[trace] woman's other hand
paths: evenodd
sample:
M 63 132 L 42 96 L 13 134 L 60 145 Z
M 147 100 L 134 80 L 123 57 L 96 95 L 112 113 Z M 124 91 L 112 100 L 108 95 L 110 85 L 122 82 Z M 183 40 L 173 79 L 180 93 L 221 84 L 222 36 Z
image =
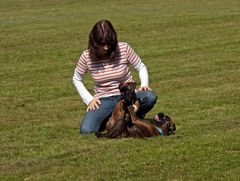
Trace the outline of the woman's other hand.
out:
M 87 110 L 87 113 L 90 109 L 92 111 L 98 109 L 99 109 L 99 107 L 101 103 L 99 99 L 93 99 L 88 105 L 86 112 Z
M 153 90 L 148 86 L 142 86 L 144 87 L 139 87 L 138 91 L 144 91 Z

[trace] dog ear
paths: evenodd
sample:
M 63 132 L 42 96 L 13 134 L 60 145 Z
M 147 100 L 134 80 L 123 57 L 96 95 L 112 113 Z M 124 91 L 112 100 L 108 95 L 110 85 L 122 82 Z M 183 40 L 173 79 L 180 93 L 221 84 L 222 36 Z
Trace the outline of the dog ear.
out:
M 129 82 L 125 83 L 127 82 L 123 82 L 119 84 L 118 88 L 121 89 L 122 87 L 129 86 L 134 90 L 136 89 L 136 83 L 134 82 Z
M 166 121 L 172 122 L 172 119 L 168 116 L 166 115 L 164 118 L 165 122 Z
M 126 84 L 124 83 L 120 83 L 118 87 L 120 89 Z
M 163 121 L 165 116 L 164 113 L 160 112 L 161 113 L 157 113 L 159 114 L 157 115 L 159 119 L 159 120 Z
M 176 131 L 176 127 L 174 123 L 173 124 L 173 131 Z
M 129 84 L 134 91 L 136 88 L 136 83 L 134 82 L 129 82 Z
M 167 126 L 169 129 L 171 125 L 170 122 L 167 122 Z

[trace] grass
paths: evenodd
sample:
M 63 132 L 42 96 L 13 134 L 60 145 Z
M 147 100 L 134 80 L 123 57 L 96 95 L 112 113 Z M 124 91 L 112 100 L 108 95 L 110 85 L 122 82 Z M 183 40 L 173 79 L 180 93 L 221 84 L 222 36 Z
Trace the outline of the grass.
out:
M 238 0 L 225 0 L 199 1 L 183 0 L 157 1 L 153 0 L 145 1 L 115 1 L 105 0 L 101 1 L 47 0 L 37 1 L 29 0 L 13 1 L 0 0 L 0 122 L 1 126 L 0 137 L 0 180 L 184 180 L 240 180 L 240 84 L 239 80 L 240 74 L 240 4 Z M 150 84 L 159 97 L 157 104 L 146 117 L 150 118 L 158 112 L 163 111 L 173 118 L 177 126 L 177 134 L 167 137 L 158 137 L 147 139 L 96 139 L 94 135 L 79 136 L 79 125 L 86 108 L 79 98 L 71 80 L 73 72 L 80 54 L 87 47 L 88 35 L 94 23 L 103 18 L 110 19 L 118 32 L 119 40 L 128 42 L 143 59 L 148 68 L 150 76 Z M 92 89 L 92 82 L 89 76 L 85 76 L 85 83 L 88 88 Z M 139 84 L 137 73 L 133 71 L 136 80 Z

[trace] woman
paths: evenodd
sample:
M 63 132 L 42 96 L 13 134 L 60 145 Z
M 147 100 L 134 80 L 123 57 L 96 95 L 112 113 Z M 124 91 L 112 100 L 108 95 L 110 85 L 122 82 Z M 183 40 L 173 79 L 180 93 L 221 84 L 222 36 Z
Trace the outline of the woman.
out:
M 122 42 L 118 42 L 116 33 L 110 21 L 106 20 L 97 22 L 90 33 L 89 38 L 88 49 L 82 52 L 73 76 L 73 82 L 81 98 L 87 106 L 86 113 L 81 123 L 80 130 L 80 134 L 85 134 L 95 132 L 99 130 L 104 120 L 110 115 L 118 101 L 120 100 L 120 93 L 118 87 L 121 82 L 134 82 L 133 78 L 129 69 L 129 65 L 131 65 L 138 71 L 141 85 L 137 92 L 137 97 L 140 102 L 140 108 L 137 114 L 139 117 L 143 118 L 146 113 L 150 111 L 156 102 L 157 98 L 148 85 L 148 73 L 146 67 L 139 57 L 127 43 Z M 94 82 L 94 88 L 95 94 L 93 97 L 83 84 L 83 75 L 89 70 Z

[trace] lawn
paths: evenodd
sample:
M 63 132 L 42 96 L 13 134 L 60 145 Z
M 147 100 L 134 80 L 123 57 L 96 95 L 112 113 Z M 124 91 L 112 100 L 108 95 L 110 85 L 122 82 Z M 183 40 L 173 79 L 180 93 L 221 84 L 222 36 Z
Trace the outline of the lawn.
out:
M 92 0 L 87 1 L 79 0 L 0 0 L 0 137 L 0 180 L 126 180 L 165 180 L 174 181 L 197 180 L 240 181 L 240 35 L 240 0 L 180 0 L 147 0 L 130 1 Z M 162 111 L 171 116 L 176 124 L 177 130 L 175 135 L 142 139 L 127 138 L 123 139 L 98 139 L 93 135 L 80 136 L 79 131 L 79 126 L 84 114 L 86 107 L 80 99 L 72 83 L 72 75 L 81 52 L 87 47 L 89 33 L 93 25 L 101 19 L 110 19 L 118 34 L 118 39 L 129 43 L 140 56 L 149 69 L 150 85 L 158 96 L 157 104 L 146 117 L 150 118 L 155 114 Z M 92 93 L 92 80 L 88 73 L 84 80 L 86 86 Z M 137 71 L 131 70 L 138 84 L 139 84 Z

